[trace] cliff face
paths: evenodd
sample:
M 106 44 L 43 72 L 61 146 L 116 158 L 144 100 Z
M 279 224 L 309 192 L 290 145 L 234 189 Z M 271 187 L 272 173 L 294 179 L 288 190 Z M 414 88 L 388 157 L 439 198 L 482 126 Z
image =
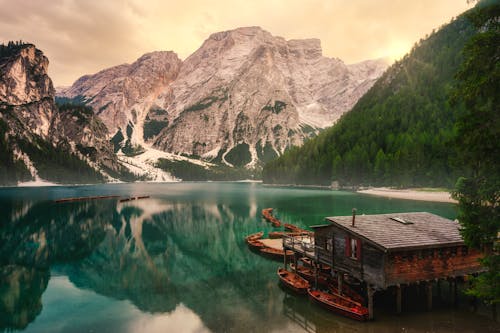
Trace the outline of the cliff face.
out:
M 200 48 L 184 62 L 178 77 L 167 90 L 156 100 L 159 108 L 166 110 L 169 126 L 158 135 L 153 142 L 156 147 L 167 151 L 197 155 L 209 158 L 219 157 L 224 163 L 235 164 L 254 163 L 280 154 L 290 145 L 298 145 L 322 128 L 329 126 L 343 113 L 350 109 L 364 91 L 370 87 L 385 68 L 385 63 L 371 62 L 372 76 L 358 69 L 359 66 L 347 66 L 341 60 L 323 57 L 319 39 L 293 40 L 287 41 L 280 37 L 276 37 L 258 27 L 249 27 L 213 34 Z
M 23 46 L 12 46 L 10 52 L 4 47 L 0 59 L 0 103 L 3 107 L 10 106 L 14 111 L 18 118 L 22 123 L 22 127 L 47 139 L 55 116 L 55 110 L 54 99 L 55 91 L 51 80 L 47 74 L 48 60 L 40 50 L 36 49 L 34 45 L 27 44 Z
M 0 45 L 0 167 L 1 173 L 0 184 L 15 184 L 19 181 L 36 180 L 40 179 L 61 182 L 90 182 L 101 181 L 103 177 L 98 170 L 103 166 L 114 171 L 120 170 L 110 142 L 109 143 L 107 130 L 100 120 L 91 112 L 85 118 L 74 108 L 60 111 L 54 102 L 55 92 L 52 82 L 47 73 L 48 59 L 33 44 L 18 44 Z
M 124 135 L 128 126 L 133 130 L 134 142 L 142 142 L 143 132 L 143 121 L 153 101 L 177 76 L 182 62 L 175 53 L 170 52 L 154 52 L 145 54 L 132 64 L 124 64 L 103 70 L 93 75 L 86 75 L 78 79 L 73 85 L 58 92 L 58 97 L 66 98 L 74 102 L 83 103 L 92 107 L 95 112 L 104 123 L 112 136 L 120 129 Z
M 119 132 L 123 140 L 172 153 L 196 156 L 232 165 L 252 165 L 280 154 L 290 145 L 299 145 L 307 138 L 314 135 L 321 129 L 329 126 L 353 105 L 384 71 L 387 65 L 384 61 L 370 61 L 354 65 L 346 65 L 340 59 L 323 57 L 320 41 L 316 39 L 288 40 L 274 36 L 258 27 L 248 27 L 212 34 L 201 47 L 182 63 L 173 52 L 156 52 L 143 56 L 131 65 L 123 65 L 104 70 L 94 75 L 82 77 L 69 88 L 60 91 L 59 96 L 90 104 L 107 126 L 112 136 Z

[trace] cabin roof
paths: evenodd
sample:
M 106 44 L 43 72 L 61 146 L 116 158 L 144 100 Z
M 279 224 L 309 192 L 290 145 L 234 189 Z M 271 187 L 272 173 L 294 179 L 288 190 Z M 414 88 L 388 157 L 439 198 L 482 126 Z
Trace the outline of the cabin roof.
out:
M 383 250 L 387 251 L 394 250 L 408 250 L 413 249 L 441 247 L 451 245 L 460 245 L 464 244 L 463 240 L 459 232 L 459 223 L 427 212 L 415 212 L 413 213 L 399 213 L 368 215 L 356 215 L 355 220 L 355 227 L 352 226 L 352 216 L 343 216 L 327 217 L 326 220 L 336 225 L 349 232 L 357 235 L 372 243 Z

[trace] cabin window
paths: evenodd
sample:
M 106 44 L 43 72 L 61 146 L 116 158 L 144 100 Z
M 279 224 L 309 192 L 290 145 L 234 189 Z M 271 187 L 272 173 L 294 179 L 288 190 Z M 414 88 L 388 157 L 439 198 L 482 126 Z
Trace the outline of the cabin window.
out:
M 468 248 L 467 246 L 463 246 L 462 249 L 462 254 L 463 256 L 467 256 L 468 254 Z
M 361 242 L 359 239 L 353 238 L 346 236 L 345 248 L 346 252 L 346 256 L 351 258 L 352 259 L 359 260 L 361 255 Z
M 326 241 L 325 247 L 328 252 L 332 252 L 333 248 L 332 244 L 333 244 L 332 240 L 331 238 L 327 238 Z
M 450 251 L 450 255 L 453 257 L 457 255 L 457 248 L 455 247 L 453 248 L 451 248 Z
M 357 259 L 357 246 L 358 244 L 356 239 L 352 239 L 350 240 L 351 252 L 351 258 L 356 259 Z

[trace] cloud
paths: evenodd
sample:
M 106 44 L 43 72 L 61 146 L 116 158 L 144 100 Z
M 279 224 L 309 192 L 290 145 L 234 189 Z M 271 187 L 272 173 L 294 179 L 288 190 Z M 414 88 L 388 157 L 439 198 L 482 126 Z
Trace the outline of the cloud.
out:
M 211 1 L 199 0 L 165 1 L 159 0 L 53 0 L 49 1 L 27 0 L 0 0 L 0 41 L 21 40 L 33 42 L 48 56 L 51 63 L 49 71 L 56 85 L 69 85 L 81 75 L 96 72 L 104 68 L 133 61 L 144 53 L 156 50 L 174 50 L 182 59 L 194 52 L 211 33 L 243 26 L 260 26 L 273 34 L 287 38 L 321 38 L 325 56 L 340 58 L 349 63 L 385 56 L 394 57 L 402 56 L 418 40 L 468 8 L 467 1 L 445 0 L 426 0 L 416 1 L 394 0 L 252 0 Z

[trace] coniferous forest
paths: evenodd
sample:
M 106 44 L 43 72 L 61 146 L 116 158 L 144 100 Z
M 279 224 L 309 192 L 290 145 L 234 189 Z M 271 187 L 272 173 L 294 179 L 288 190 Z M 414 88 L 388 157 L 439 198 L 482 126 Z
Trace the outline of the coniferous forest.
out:
M 407 187 L 417 186 L 452 187 L 459 175 L 466 171 L 457 162 L 456 131 L 456 120 L 464 106 L 459 104 L 451 106 L 449 100 L 456 74 L 463 58 L 462 51 L 465 45 L 477 31 L 464 14 L 417 43 L 405 57 L 392 65 L 376 83 L 358 102 L 353 109 L 342 116 L 335 125 L 307 142 L 301 147 L 292 147 L 279 158 L 265 165 L 262 179 L 267 183 L 298 184 L 320 184 L 327 185 L 336 180 L 343 186 L 363 185 Z

